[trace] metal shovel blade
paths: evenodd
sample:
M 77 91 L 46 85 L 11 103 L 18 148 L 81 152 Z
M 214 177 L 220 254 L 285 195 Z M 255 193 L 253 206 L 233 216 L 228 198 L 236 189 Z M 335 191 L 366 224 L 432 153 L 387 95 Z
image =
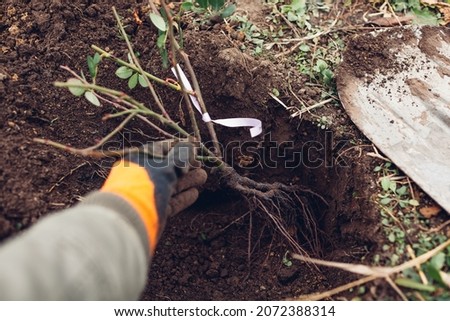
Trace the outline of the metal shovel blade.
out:
M 350 41 L 338 71 L 337 82 L 338 93 L 344 107 L 354 123 L 377 147 L 411 178 L 431 197 L 450 213 L 450 29 L 445 27 L 415 26 L 407 27 L 391 28 L 356 37 Z

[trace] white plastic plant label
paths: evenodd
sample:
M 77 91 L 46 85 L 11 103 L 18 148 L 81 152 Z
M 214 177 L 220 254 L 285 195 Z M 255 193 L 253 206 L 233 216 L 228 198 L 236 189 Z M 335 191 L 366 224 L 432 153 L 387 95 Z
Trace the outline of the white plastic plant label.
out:
M 262 133 L 262 123 L 259 119 L 253 118 L 237 118 L 215 119 L 211 119 L 209 113 L 203 114 L 199 103 L 196 97 L 192 95 L 189 95 L 192 102 L 195 107 L 202 116 L 202 120 L 205 122 L 211 122 L 227 127 L 250 127 L 250 133 L 251 137 L 255 137 Z M 185 89 L 189 91 L 194 91 L 190 83 L 185 74 L 179 65 L 177 64 L 177 68 L 181 79 L 179 79 L 182 83 Z M 172 71 L 178 79 L 177 73 L 174 67 L 172 67 Z

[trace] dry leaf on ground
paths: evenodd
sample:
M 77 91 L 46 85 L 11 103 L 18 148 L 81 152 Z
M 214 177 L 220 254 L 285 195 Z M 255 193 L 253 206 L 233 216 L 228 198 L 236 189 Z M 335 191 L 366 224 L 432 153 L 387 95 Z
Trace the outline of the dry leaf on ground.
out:
M 406 16 L 398 16 L 386 18 L 385 17 L 379 18 L 369 22 L 369 24 L 371 24 L 383 27 L 388 27 L 402 25 L 410 24 L 413 20 L 413 16 L 408 15 Z
M 442 208 L 437 205 L 430 205 L 432 206 L 428 206 L 420 208 L 419 211 L 425 218 L 430 218 L 435 216 L 441 212 L 442 210 Z

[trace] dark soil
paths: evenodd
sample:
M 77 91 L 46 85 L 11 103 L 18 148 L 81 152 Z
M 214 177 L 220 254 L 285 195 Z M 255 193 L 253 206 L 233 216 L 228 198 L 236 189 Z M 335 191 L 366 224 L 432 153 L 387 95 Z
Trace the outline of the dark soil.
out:
M 356 35 L 348 41 L 348 45 L 344 54 L 346 58 L 340 66 L 341 70 L 350 75 L 358 78 L 362 78 L 369 83 L 378 74 L 394 74 L 413 67 L 415 57 L 411 57 L 401 64 L 395 56 L 400 47 L 407 45 L 416 45 L 425 53 L 432 58 L 435 56 L 445 62 L 450 64 L 450 59 L 439 53 L 439 46 L 438 35 L 446 35 L 442 38 L 447 39 L 450 37 L 450 28 L 442 27 L 425 26 L 420 30 L 423 34 L 420 42 L 418 43 L 413 29 L 404 28 L 400 27 L 390 28 L 389 32 L 371 33 Z M 348 79 L 340 79 L 345 83 Z
M 110 7 L 115 4 L 122 16 L 129 21 L 129 31 L 147 69 L 162 77 L 174 77 L 166 70 L 162 70 L 155 46 L 155 31 L 148 22 L 138 27 L 132 20 L 132 10 L 139 5 L 124 1 L 105 1 L 98 5 L 86 0 L 62 1 L 23 1 L 5 0 L 1 5 L 2 16 L 0 26 L 2 49 L 1 64 L 0 149 L 4 152 L 0 162 L 0 238 L 5 239 L 30 226 L 43 215 L 71 206 L 87 193 L 100 187 L 108 170 L 107 164 L 74 156 L 47 146 L 38 145 L 31 140 L 37 136 L 79 147 L 89 146 L 113 129 L 117 122 L 101 120 L 103 116 L 113 110 L 108 106 L 96 107 L 52 85 L 54 81 L 67 79 L 68 75 L 58 67 L 63 64 L 86 72 L 86 54 L 92 54 L 91 43 L 114 51 L 116 55 L 125 57 L 125 45 L 118 37 Z M 355 129 L 341 109 L 334 111 L 338 124 L 329 131 L 323 131 L 310 121 L 291 120 L 287 111 L 266 95 L 274 87 L 282 88 L 286 81 L 286 72 L 277 64 L 243 55 L 218 28 L 196 32 L 187 25 L 185 33 L 186 50 L 190 55 L 212 117 L 259 117 L 264 123 L 264 135 L 251 140 L 247 129 L 228 129 L 217 127 L 219 139 L 228 149 L 227 160 L 235 166 L 241 174 L 262 182 L 280 182 L 307 187 L 324 198 L 328 205 L 310 196 L 321 246 L 313 248 L 302 235 L 299 221 L 293 220 L 291 233 L 297 236 L 304 248 L 325 259 L 360 262 L 362 258 L 368 257 L 378 244 L 378 222 L 377 209 L 369 199 L 377 189 L 371 172 L 374 166 L 371 159 L 361 157 L 358 148 L 349 149 L 349 141 L 365 142 L 364 137 Z M 290 268 L 282 264 L 283 258 L 291 248 L 287 241 L 275 232 L 262 213 L 250 212 L 247 201 L 231 191 L 218 188 L 220 176 L 212 175 L 199 201 L 191 208 L 168 223 L 150 270 L 148 285 L 142 297 L 147 300 L 275 300 L 328 289 L 353 279 L 352 275 L 334 270 L 318 268 L 294 261 Z M 246 148 L 265 145 L 269 139 L 286 148 L 274 159 L 279 162 L 272 168 L 262 161 L 262 149 L 257 151 L 255 163 L 244 167 L 239 157 L 250 153 Z M 154 133 L 136 120 L 117 139 L 122 146 L 146 139 L 136 131 L 141 130 L 150 135 Z M 126 84 L 114 76 L 114 63 L 104 61 L 99 78 L 103 84 L 126 91 Z M 161 94 L 171 113 L 184 124 L 187 118 L 179 108 L 180 97 L 161 88 Z M 321 94 L 312 87 L 300 92 L 304 84 L 303 77 L 289 75 L 295 91 L 302 94 L 306 101 Z M 285 161 L 308 150 L 322 163 L 303 161 L 298 167 L 286 168 Z M 138 100 L 148 101 L 147 92 L 136 91 Z M 233 154 L 229 150 L 245 142 L 243 148 Z
M 368 81 L 375 77 L 374 70 L 378 73 L 383 74 L 387 72 L 399 72 L 408 66 L 401 66 L 394 57 L 395 53 L 395 48 L 399 48 L 403 44 L 414 40 L 415 36 L 411 30 L 405 30 L 400 33 L 400 27 L 396 28 L 392 28 L 392 32 L 384 32 L 377 36 L 370 33 L 362 35 L 357 35 L 349 41 L 348 46 L 344 55 L 346 58 L 340 67 L 344 70 L 350 69 L 351 74 L 359 78 L 364 78 Z M 377 66 L 376 70 L 373 66 Z

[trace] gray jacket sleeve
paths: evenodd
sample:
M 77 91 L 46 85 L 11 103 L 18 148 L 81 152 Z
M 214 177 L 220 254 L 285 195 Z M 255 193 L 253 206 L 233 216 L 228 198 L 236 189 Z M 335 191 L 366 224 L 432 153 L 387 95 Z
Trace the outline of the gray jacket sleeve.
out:
M 94 192 L 83 202 L 72 208 L 52 214 L 41 220 L 28 230 L 1 245 L 0 250 L 0 300 L 133 300 L 138 299 L 146 283 L 148 265 L 150 260 L 147 237 L 145 228 L 134 209 L 124 200 L 113 194 L 101 192 Z

